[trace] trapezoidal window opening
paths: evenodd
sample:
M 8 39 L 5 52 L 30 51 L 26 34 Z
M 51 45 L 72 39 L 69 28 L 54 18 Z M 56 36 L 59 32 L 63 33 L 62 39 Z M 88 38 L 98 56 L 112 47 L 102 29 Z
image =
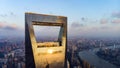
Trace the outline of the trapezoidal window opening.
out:
M 43 26 L 37 25 L 33 25 L 33 27 L 35 35 L 36 41 L 38 45 L 38 47 L 54 47 L 61 46 L 60 41 L 58 41 L 60 29 L 61 26 Z

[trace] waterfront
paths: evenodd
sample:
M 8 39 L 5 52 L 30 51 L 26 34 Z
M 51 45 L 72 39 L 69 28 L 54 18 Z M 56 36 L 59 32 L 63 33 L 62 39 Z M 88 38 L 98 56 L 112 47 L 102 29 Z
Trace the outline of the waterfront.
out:
M 86 50 L 79 52 L 79 55 L 81 59 L 87 62 L 91 65 L 95 67 L 96 68 L 118 68 L 118 67 L 114 65 L 103 59 L 97 56 L 95 53 L 101 49 L 99 48 L 93 48 L 95 49 Z M 120 48 L 120 45 L 115 45 L 117 46 L 108 46 L 101 48 L 104 49 L 111 49 Z

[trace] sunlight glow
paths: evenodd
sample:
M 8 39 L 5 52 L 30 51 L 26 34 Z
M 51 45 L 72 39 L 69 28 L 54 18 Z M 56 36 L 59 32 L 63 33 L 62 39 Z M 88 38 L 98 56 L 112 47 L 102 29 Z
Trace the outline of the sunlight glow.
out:
M 48 53 L 52 54 L 53 52 L 54 51 L 50 49 L 49 48 Z

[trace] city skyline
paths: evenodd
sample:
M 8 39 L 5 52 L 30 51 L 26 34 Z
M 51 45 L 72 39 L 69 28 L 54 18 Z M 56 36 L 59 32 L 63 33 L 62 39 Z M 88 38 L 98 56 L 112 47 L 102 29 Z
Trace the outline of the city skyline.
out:
M 43 1 L 35 1 L 31 0 L 21 1 L 23 0 L 19 1 L 13 0 L 14 1 L 5 0 L 1 0 L 0 5 L 0 9 L 2 9 L 2 11 L 0 13 L 0 36 L 19 36 L 23 35 L 24 37 L 24 24 L 25 26 L 24 16 L 25 12 L 32 12 L 46 14 L 58 15 L 67 16 L 68 18 L 68 36 L 72 36 L 72 37 L 76 36 L 83 37 L 116 37 L 120 38 L 120 7 L 119 9 L 120 3 L 119 5 L 120 1 L 118 0 L 89 0 L 71 1 L 68 0 L 64 1 L 65 0 L 57 1 L 51 1 L 47 0 Z M 43 35 L 41 36 L 45 36 L 48 34 L 45 32 L 51 32 L 49 31 L 45 31 L 46 28 L 38 28 L 43 30 L 39 31 L 37 28 L 39 27 L 36 27 L 35 29 L 40 32 L 38 34 L 42 32 Z M 55 34 L 58 30 L 47 27 L 48 28 L 52 31 L 50 35 L 50 36 L 55 35 Z

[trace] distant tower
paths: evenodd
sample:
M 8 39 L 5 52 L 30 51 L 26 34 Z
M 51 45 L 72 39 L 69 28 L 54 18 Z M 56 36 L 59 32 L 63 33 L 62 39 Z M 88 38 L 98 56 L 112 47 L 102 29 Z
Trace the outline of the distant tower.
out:
M 66 54 L 67 46 L 67 17 L 61 16 L 47 15 L 32 13 L 25 13 L 25 41 L 26 57 L 26 68 L 67 68 Z M 37 43 L 36 40 L 33 27 L 34 25 L 45 26 L 60 26 L 60 30 L 58 40 L 57 42 L 47 42 Z

